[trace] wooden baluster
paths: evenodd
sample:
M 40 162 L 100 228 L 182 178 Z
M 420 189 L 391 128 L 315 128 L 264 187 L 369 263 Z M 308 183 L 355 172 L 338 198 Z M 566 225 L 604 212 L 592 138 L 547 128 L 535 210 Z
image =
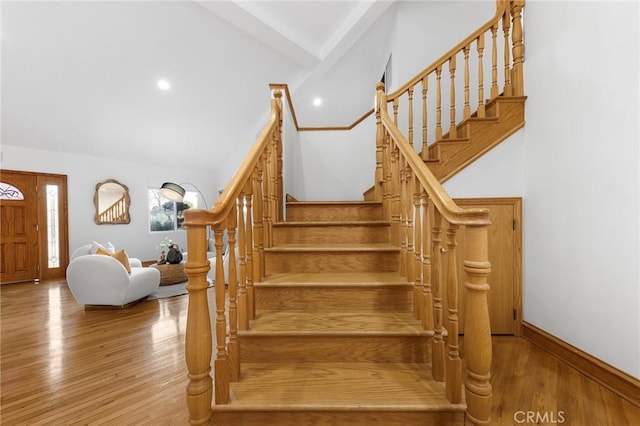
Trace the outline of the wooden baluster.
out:
M 276 149 L 277 161 L 277 169 L 276 173 L 277 179 L 277 184 L 276 186 L 277 190 L 276 199 L 277 213 L 275 217 L 276 221 L 284 221 L 284 210 L 283 206 L 284 198 L 283 167 L 283 144 L 282 146 L 283 112 L 282 93 L 280 90 L 276 90 L 274 94 L 278 108 L 278 128 L 277 133 L 278 133 Z
M 375 110 L 376 128 L 376 158 L 375 181 L 375 200 L 379 202 L 383 201 L 383 194 L 384 168 L 383 164 L 384 160 L 384 129 L 381 121 L 380 110 L 384 105 L 386 108 L 386 99 L 384 95 L 384 83 L 379 82 L 376 86 L 376 106 Z M 385 206 L 383 203 L 383 217 L 387 218 L 384 214 Z
M 238 327 L 241 330 L 249 330 L 248 324 L 247 295 L 247 272 L 246 247 L 247 243 L 246 236 L 247 231 L 245 221 L 246 210 L 245 205 L 245 194 L 243 190 L 240 194 L 237 200 L 238 224 L 238 268 L 239 272 L 238 301 L 238 318 L 239 316 Z
M 213 383 L 211 375 L 212 333 L 207 292 L 208 284 L 206 277 L 210 267 L 209 262 L 203 249 L 206 243 L 207 227 L 202 225 L 188 225 L 187 230 L 188 251 L 192 254 L 184 267 L 189 279 L 186 288 L 189 294 L 187 315 L 185 343 L 185 355 L 188 372 L 187 401 L 190 421 L 194 424 L 207 424 L 211 414 L 211 405 L 213 393 Z
M 414 89 L 413 86 L 408 89 L 408 140 L 410 145 L 415 149 L 413 142 L 414 141 L 413 128 L 413 119 L 414 121 L 413 112 L 413 93 Z
M 259 282 L 264 276 L 264 261 L 263 228 L 263 214 L 262 210 L 263 206 L 262 187 L 262 171 L 260 166 L 261 162 L 258 162 L 254 170 L 253 183 L 254 184 L 253 191 L 254 206 L 253 213 L 254 211 L 253 222 L 254 226 L 253 230 L 254 242 L 254 265 L 253 282 Z
M 222 253 L 224 230 L 221 225 L 217 225 L 214 229 L 214 233 L 216 252 L 215 290 L 216 308 L 215 328 L 216 332 L 216 358 L 214 362 L 215 386 L 215 404 L 225 404 L 229 402 L 229 382 L 230 376 L 228 355 L 226 346 L 227 338 L 226 329 L 227 331 L 225 311 L 225 290 L 224 269 Z
M 415 240 L 414 263 L 415 284 L 414 287 L 414 317 L 417 319 L 422 319 L 424 315 L 424 306 L 422 282 L 422 252 L 423 248 L 422 243 L 422 220 L 421 197 L 422 188 L 418 177 L 414 174 L 412 182 L 413 190 L 413 210 L 415 213 Z
M 253 194 L 253 178 L 247 185 L 246 208 L 246 227 L 247 243 L 246 241 L 247 251 L 246 255 L 247 261 L 246 271 L 247 273 L 247 319 L 249 321 L 255 319 L 255 304 L 254 285 L 253 287 L 255 273 L 254 260 L 255 247 L 254 232 L 253 233 L 254 226 L 253 219 L 256 213 L 255 212 L 252 204 Z
M 415 283 L 414 256 L 415 258 L 414 249 L 414 222 L 413 199 L 413 185 L 414 177 L 411 169 L 408 164 L 405 165 L 406 171 L 406 180 L 404 196 L 404 200 L 406 219 L 406 238 L 407 242 L 406 253 L 406 258 L 405 262 L 407 274 L 407 281 L 411 283 Z
M 383 185 L 383 215 L 384 219 L 390 221 L 392 224 L 392 182 L 391 178 L 392 162 L 392 157 L 389 133 L 385 130 L 383 138 L 383 174 L 384 178 Z M 391 235 L 393 236 L 393 231 Z
M 435 140 L 436 142 L 442 140 L 442 105 L 441 82 L 442 67 L 441 65 L 436 68 L 436 119 Z
M 456 118 L 456 113 L 455 82 L 456 60 L 456 54 L 449 59 L 450 85 L 450 118 L 449 139 L 457 139 Z
M 509 13 L 504 13 L 502 23 L 503 28 L 504 40 L 504 83 L 503 96 L 512 96 L 511 71 L 510 50 L 511 52 L 509 36 L 510 30 L 511 18 Z
M 433 223 L 431 223 L 432 229 L 432 271 L 431 288 L 433 297 L 434 315 L 434 334 L 432 358 L 432 372 L 434 380 L 439 381 L 444 381 L 444 353 L 443 326 L 443 311 L 441 285 L 442 257 L 441 222 L 441 213 L 434 207 Z
M 397 128 L 398 126 L 398 116 L 399 98 L 397 97 L 393 99 L 393 107 L 394 123 Z
M 466 225 L 466 251 L 464 265 L 466 277 L 465 288 L 466 288 L 464 337 L 466 366 L 465 373 L 465 394 L 467 405 L 467 421 L 473 424 L 486 425 L 491 424 L 492 388 L 490 383 L 492 356 L 492 347 L 487 298 L 489 287 L 487 278 L 491 270 L 491 266 L 488 259 L 487 225 L 475 226 Z
M 401 233 L 400 238 L 400 274 L 404 276 L 409 281 L 406 262 L 407 250 L 407 243 L 408 239 L 407 234 L 408 233 L 407 226 L 407 219 L 408 213 L 406 209 L 406 198 L 407 174 L 406 163 L 404 157 L 400 157 L 399 162 L 400 177 L 399 198 L 400 230 Z
M 431 231 L 430 224 L 432 215 L 429 204 L 429 197 L 423 188 L 421 193 L 423 215 L 422 218 L 423 223 L 422 226 L 423 233 L 422 244 L 422 250 L 423 256 L 422 260 L 423 294 L 422 296 L 424 309 L 423 307 L 424 314 L 422 320 L 424 330 L 434 330 L 434 312 L 432 288 L 432 278 L 431 255 L 432 246 L 431 237 Z
M 524 86 L 523 71 L 524 51 L 523 40 L 522 17 L 521 13 L 524 5 L 524 0 L 512 0 L 511 5 L 511 13 L 513 17 L 512 43 L 513 55 L 513 68 L 512 72 L 513 96 L 524 96 Z
M 271 215 L 272 205 L 271 201 L 272 185 L 272 161 L 271 151 L 268 146 L 262 156 L 263 166 L 263 190 L 262 194 L 263 216 L 263 247 L 267 248 L 271 247 Z
M 470 100 L 469 65 L 469 59 L 470 45 L 466 45 L 463 50 L 464 60 L 464 99 L 463 118 L 467 119 L 471 116 L 470 107 Z
M 390 175 L 391 183 L 391 192 L 392 218 L 391 222 L 392 242 L 394 246 L 400 247 L 401 236 L 400 219 L 400 177 L 399 154 L 398 148 L 394 144 L 390 142 L 392 163 L 391 164 L 391 171 Z
M 458 225 L 450 224 L 447 231 L 447 316 L 448 346 L 447 350 L 446 379 L 446 392 L 448 400 L 452 403 L 459 403 L 462 398 L 462 362 L 459 355 L 459 343 L 458 286 L 456 248 L 457 243 L 456 236 L 458 229 Z
M 477 42 L 478 64 L 478 103 L 477 114 L 478 118 L 484 118 L 486 115 L 484 97 L 484 75 L 483 62 L 484 40 L 484 33 L 479 35 Z
M 238 209 L 234 206 L 227 219 L 228 247 L 229 252 L 228 255 L 228 289 L 229 311 L 228 315 L 229 325 L 229 355 L 230 377 L 230 381 L 237 381 L 240 376 L 239 341 L 238 338 L 238 308 L 237 304 L 238 284 L 237 275 L 236 242 L 236 237 Z
M 492 37 L 492 74 L 491 97 L 492 99 L 498 96 L 499 90 L 497 82 L 498 78 L 497 69 L 497 34 L 498 28 L 496 23 L 491 29 Z
M 429 158 L 428 151 L 428 142 L 427 138 L 428 134 L 427 120 L 428 122 L 427 106 L 428 77 L 429 76 L 424 76 L 422 80 L 422 144 L 421 157 L 424 162 Z
M 273 141 L 271 153 L 272 159 L 271 168 L 272 166 L 271 179 L 270 197 L 271 205 L 271 223 L 269 233 L 270 248 L 273 244 L 273 224 L 277 222 L 279 214 L 278 190 L 278 139 L 280 135 L 279 129 L 274 131 L 272 139 Z

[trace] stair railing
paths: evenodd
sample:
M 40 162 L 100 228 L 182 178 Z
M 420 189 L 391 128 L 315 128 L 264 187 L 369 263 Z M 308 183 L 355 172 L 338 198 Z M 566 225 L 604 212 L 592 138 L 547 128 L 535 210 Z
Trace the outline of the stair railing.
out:
M 211 403 L 215 396 L 215 404 L 227 404 L 230 399 L 229 390 L 230 382 L 238 380 L 240 373 L 238 329 L 247 329 L 249 321 L 254 318 L 253 283 L 264 278 L 264 248 L 272 246 L 272 222 L 283 220 L 282 147 L 282 91 L 274 90 L 270 118 L 251 149 L 221 194 L 211 210 L 186 210 L 184 223 L 187 229 L 188 260 L 185 267 L 189 280 L 187 287 L 189 294 L 185 349 L 185 354 L 188 371 L 187 402 L 191 424 L 207 424 L 211 414 Z M 206 254 L 208 248 L 207 227 L 213 227 L 215 250 L 215 305 L 209 307 L 207 274 L 211 266 Z M 217 345 L 214 363 L 214 380 L 211 376 L 212 341 Z M 228 241 L 227 255 L 229 260 L 224 262 L 223 243 L 225 235 Z M 213 307 L 215 319 L 215 339 L 213 335 L 210 314 Z M 225 275 L 225 262 L 228 266 Z
M 524 52 L 522 32 L 522 11 L 525 0 L 497 0 L 497 8 L 494 17 L 402 86 L 386 97 L 393 107 L 393 121 L 425 161 L 439 158 L 436 142 L 443 139 L 456 140 L 459 136 L 456 123 L 471 118 L 473 109 L 477 118 L 486 118 L 486 103 L 498 96 L 519 97 L 524 95 L 523 76 L 523 62 Z M 447 109 L 450 118 L 446 124 Z M 459 68 L 463 68 L 461 78 Z M 449 80 L 448 89 L 445 81 Z M 489 100 L 484 99 L 489 93 Z
M 473 424 L 490 424 L 491 396 L 490 374 L 492 350 L 487 298 L 489 287 L 487 277 L 489 273 L 487 230 L 490 223 L 488 209 L 463 209 L 456 205 L 395 124 L 387 109 L 388 104 L 383 82 L 377 85 L 376 115 L 377 131 L 377 151 L 380 155 L 381 167 L 381 200 L 385 218 L 400 225 L 391 231 L 393 243 L 405 248 L 401 253 L 401 271 L 408 281 L 414 283 L 414 313 L 422 322 L 425 329 L 433 331 L 432 372 L 434 380 L 446 382 L 446 396 L 451 403 L 460 403 L 462 399 L 462 362 L 459 348 L 458 285 L 456 257 L 456 237 L 460 228 L 464 228 L 467 249 L 464 258 L 466 304 L 464 337 L 466 365 L 464 383 L 467 406 L 467 419 Z
M 121 198 L 120 198 L 108 207 L 103 211 L 99 213 L 98 217 L 98 221 L 103 222 L 110 222 L 121 223 L 127 220 L 127 197 L 124 193 Z

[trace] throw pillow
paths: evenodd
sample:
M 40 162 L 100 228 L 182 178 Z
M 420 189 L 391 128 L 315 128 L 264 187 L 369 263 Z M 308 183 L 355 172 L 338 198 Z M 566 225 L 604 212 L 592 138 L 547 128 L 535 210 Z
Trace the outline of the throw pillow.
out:
M 99 248 L 100 248 L 106 251 L 113 253 L 115 252 L 115 248 L 113 244 L 109 242 L 105 245 L 99 243 L 95 241 L 92 241 L 90 251 L 91 254 L 96 254 L 98 249 Z
M 98 247 L 96 253 L 97 254 L 110 256 L 114 258 L 120 262 L 125 268 L 130 275 L 131 273 L 131 268 L 129 262 L 128 257 L 124 249 L 122 249 L 114 253 L 111 252 L 102 248 Z

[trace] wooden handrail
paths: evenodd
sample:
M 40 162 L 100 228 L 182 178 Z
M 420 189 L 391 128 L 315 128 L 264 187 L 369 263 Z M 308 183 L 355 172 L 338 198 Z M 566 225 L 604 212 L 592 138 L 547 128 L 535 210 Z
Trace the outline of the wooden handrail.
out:
M 259 160 L 260 155 L 265 149 L 267 145 L 270 141 L 269 136 L 276 128 L 280 119 L 278 103 L 282 97 L 282 93 L 277 90 L 273 93 L 275 98 L 271 100 L 271 112 L 269 120 L 267 124 L 259 135 L 255 143 L 245 158 L 245 160 L 237 170 L 216 201 L 212 210 L 212 224 L 217 224 L 226 218 L 231 210 L 236 204 L 236 200 L 247 181 L 251 177 L 251 173 Z
M 268 86 L 273 90 L 282 90 L 284 91 L 292 118 L 297 131 L 346 131 L 351 130 L 375 112 L 373 108 L 366 112 L 352 123 L 350 126 L 328 126 L 304 127 L 299 125 L 293 104 L 292 98 L 287 84 L 283 83 L 272 83 Z
M 464 209 L 458 206 L 451 198 L 440 183 L 430 171 L 423 161 L 404 136 L 394 124 L 385 107 L 379 107 L 380 117 L 382 123 L 394 140 L 398 141 L 397 146 L 403 156 L 407 161 L 427 193 L 447 222 L 458 225 L 473 225 L 477 226 L 490 224 L 488 210 L 483 208 L 468 208 Z M 384 83 L 378 83 L 376 89 L 380 105 L 386 105 L 387 101 L 387 96 L 384 92 Z
M 433 72 L 439 67 L 443 65 L 452 57 L 464 49 L 464 47 L 468 45 L 479 37 L 501 20 L 506 10 L 509 0 L 497 0 L 498 5 L 495 14 L 492 18 L 447 52 L 438 59 L 424 69 L 402 86 L 391 93 L 387 95 L 387 99 L 393 100 L 394 99 L 408 91 L 409 88 L 414 86 L 421 82 L 424 77 Z
M 400 272 L 410 283 L 414 283 L 414 315 L 433 331 L 431 371 L 434 380 L 446 382 L 446 398 L 453 404 L 462 402 L 463 364 L 460 356 L 459 343 L 458 285 L 456 250 L 458 229 L 463 225 L 467 247 L 463 264 L 465 275 L 464 287 L 466 303 L 464 384 L 467 406 L 467 419 L 470 424 L 489 424 L 491 411 L 491 337 L 487 299 L 489 285 L 487 280 L 491 267 L 488 257 L 488 242 L 489 210 L 482 208 L 463 209 L 452 200 L 390 116 L 383 82 L 376 85 L 376 162 L 382 165 L 376 169 L 376 199 L 383 203 L 383 214 L 390 223 L 391 242 L 400 248 Z
M 211 414 L 211 403 L 215 396 L 215 404 L 227 404 L 230 398 L 230 383 L 240 377 L 238 326 L 245 327 L 253 317 L 253 281 L 264 277 L 264 248 L 271 246 L 273 222 L 282 220 L 282 92 L 275 89 L 271 103 L 271 114 L 268 122 L 259 135 L 255 143 L 210 210 L 186 210 L 184 224 L 187 229 L 188 260 L 185 267 L 188 278 L 189 301 L 186 331 L 185 356 L 188 369 L 187 403 L 191 424 L 207 424 Z M 211 264 L 207 256 L 209 244 L 207 233 L 209 227 L 213 228 L 215 251 L 215 302 L 214 339 L 207 291 L 209 284 L 207 276 Z M 213 373 L 215 380 L 211 377 L 213 345 L 216 341 Z M 228 247 L 223 257 L 225 236 Z

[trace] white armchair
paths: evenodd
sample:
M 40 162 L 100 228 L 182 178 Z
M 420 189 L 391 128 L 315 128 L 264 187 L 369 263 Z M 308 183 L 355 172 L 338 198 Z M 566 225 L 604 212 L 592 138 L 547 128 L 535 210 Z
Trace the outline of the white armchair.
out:
M 133 258 L 128 258 L 131 268 L 131 274 L 127 271 L 124 265 L 114 257 L 100 254 L 91 254 L 93 244 L 79 248 L 74 253 L 67 269 L 67 283 L 74 297 L 78 303 L 87 307 L 111 306 L 122 307 L 143 299 L 158 289 L 160 282 L 160 272 L 153 268 L 142 268 L 140 260 Z

